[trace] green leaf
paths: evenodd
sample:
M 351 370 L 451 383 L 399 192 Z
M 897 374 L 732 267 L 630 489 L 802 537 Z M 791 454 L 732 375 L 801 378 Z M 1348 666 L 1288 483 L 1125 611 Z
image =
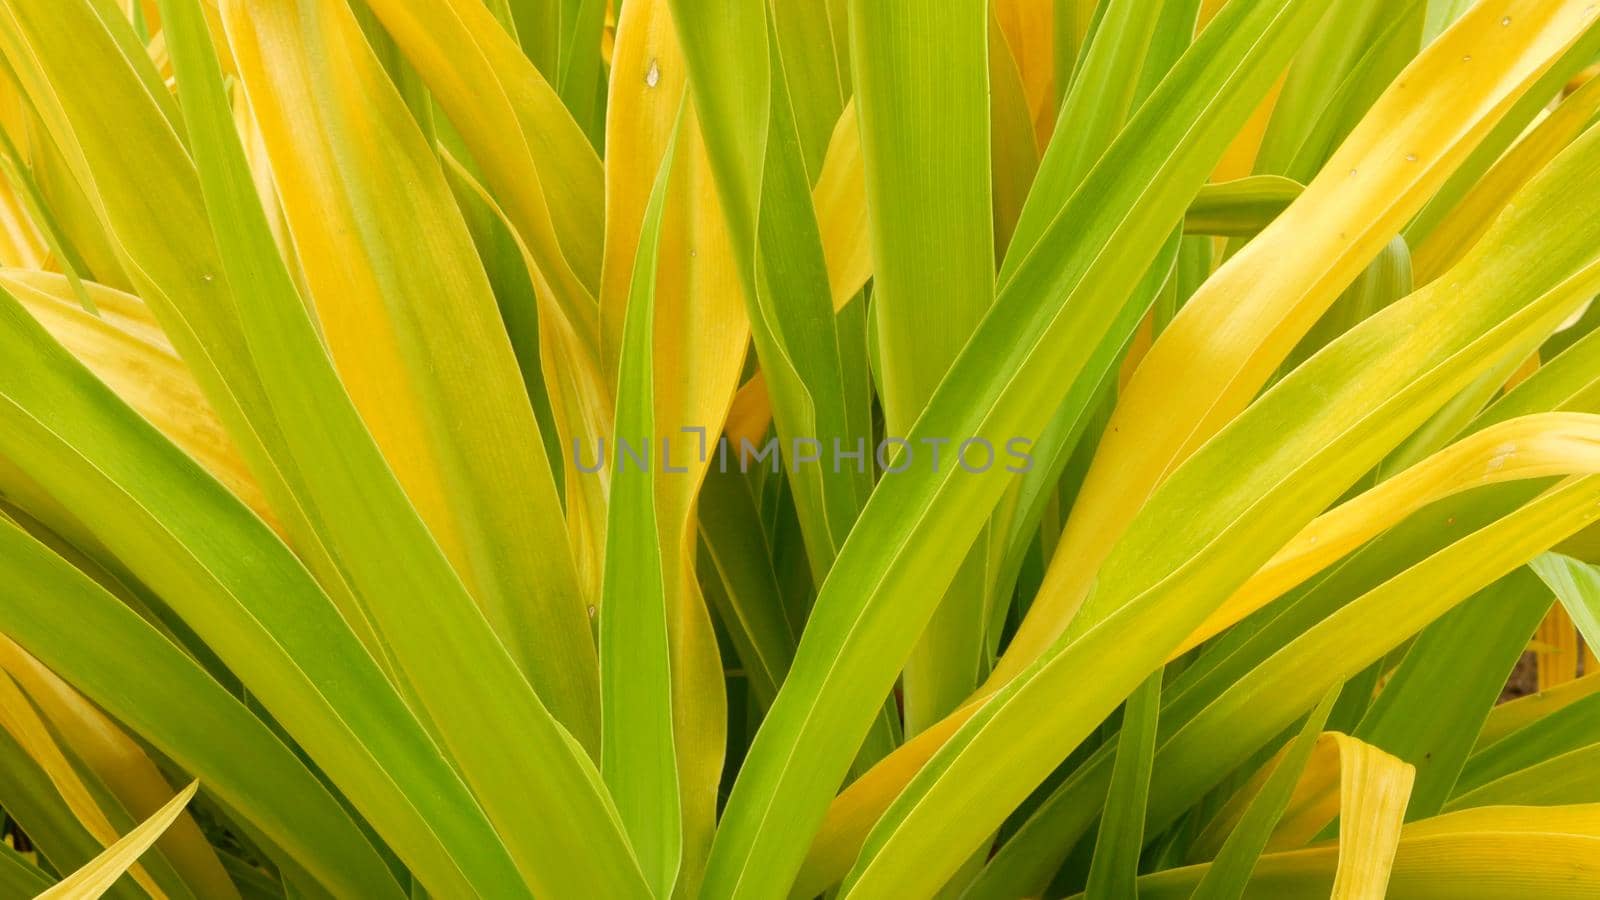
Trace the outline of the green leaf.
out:
M 600 147 L 604 121 L 604 63 L 601 56 L 602 40 L 607 9 L 606 0 L 559 0 L 562 21 L 560 55 L 553 82 L 567 108 L 589 137 L 592 144 Z
M 1190 721 L 1255 668 L 1329 615 L 1435 552 L 1491 524 L 1538 493 L 1538 482 L 1516 482 L 1446 499 L 1401 523 L 1333 568 L 1209 642 L 1198 659 L 1184 669 L 1165 692 L 1162 718 L 1164 739 Z M 994 857 L 983 879 L 996 887 L 988 896 L 998 898 L 1040 890 L 1080 836 L 1091 826 L 1108 785 L 1111 758 L 1100 752 L 1059 785 Z
M 1387 245 L 1307 332 L 1283 363 L 1283 371 L 1290 371 L 1338 337 L 1392 303 L 1414 292 L 1409 251 L 1402 237 L 1396 237 Z
M 1600 803 L 1600 742 L 1595 742 L 1548 758 L 1490 781 L 1452 798 L 1444 809 L 1449 812 L 1488 806 L 1554 806 L 1562 804 Z
M 1105 900 L 1136 895 L 1135 881 L 1138 873 L 1140 855 L 1146 836 L 1144 819 L 1156 742 L 1163 672 L 1159 670 L 1150 675 L 1130 696 L 1125 705 L 1110 785 L 1095 844 L 1086 893 L 1087 900 Z
M 832 21 L 835 15 L 842 17 L 844 0 L 775 0 L 771 4 L 772 30 L 781 58 L 794 112 L 796 134 L 810 183 L 814 186 L 819 178 L 830 137 L 850 95 L 848 80 L 851 63 L 847 53 L 839 54 L 835 39 L 842 45 L 849 40 L 847 23 Z M 839 11 L 830 10 L 830 2 L 839 7 Z
M 515 226 L 541 284 L 564 322 L 586 343 L 597 341 L 594 297 L 598 286 L 602 238 L 603 176 L 596 149 L 584 135 L 590 123 L 579 125 L 552 84 L 560 77 L 561 62 L 554 73 L 529 61 L 480 0 L 364 0 L 417 70 L 481 168 L 484 181 Z M 600 29 L 591 19 L 580 24 L 577 6 L 587 5 L 591 15 L 596 0 L 525 0 L 561 6 L 556 30 L 541 25 L 518 29 L 525 40 L 563 39 L 579 28 Z M 572 90 L 587 90 L 574 79 Z
M 1320 27 L 1312 34 L 1289 68 L 1258 151 L 1255 168 L 1257 174 L 1297 175 L 1289 167 L 1319 121 L 1328 115 L 1328 109 L 1341 84 L 1354 68 L 1372 42 L 1379 25 L 1387 19 L 1404 17 L 1420 0 L 1334 0 Z
M 1385 10 L 1378 27 L 1371 35 L 1360 58 L 1353 64 L 1335 93 L 1329 98 L 1322 114 L 1316 117 L 1285 173 L 1291 177 L 1304 180 L 1314 177 L 1386 89 L 1418 53 L 1426 3 L 1421 0 L 1406 0 Z
M 652 371 L 655 298 L 663 212 L 674 159 L 674 144 L 667 145 L 644 215 L 627 308 L 621 351 L 614 460 L 599 628 L 602 729 L 601 773 L 611 791 L 639 864 L 655 897 L 670 896 L 679 868 L 683 842 L 677 764 L 673 741 L 672 682 L 661 542 L 657 522 L 654 473 L 668 461 L 655 456 L 654 395 Z
M 0 846 L 0 889 L 11 895 L 22 897 L 33 897 L 49 887 L 51 878 L 9 846 Z
M 1600 573 L 1594 567 L 1575 559 L 1555 553 L 1546 553 L 1530 563 L 1533 570 L 1556 596 L 1576 626 L 1585 643 L 1591 647 L 1600 647 Z
M 1178 0 L 1110 0 L 1097 8 L 1097 24 L 1090 34 L 1077 75 L 1060 106 L 1055 133 L 1045 151 L 1031 191 L 1018 220 L 998 278 L 1003 288 L 1045 235 L 1092 168 L 1104 156 L 1134 111 L 1135 94 L 1155 30 L 1164 8 L 1184 5 Z
M 1081 381 L 1061 404 L 1056 415 L 1033 442 L 1032 455 L 1046 464 L 1032 466 L 1009 490 L 997 508 L 990 542 L 999 560 L 990 559 L 997 595 L 991 615 L 1000 618 L 1044 511 L 1058 495 L 1065 501 L 1074 495 L 1083 473 L 1076 467 L 1063 478 L 1069 464 L 1079 458 L 1086 464 L 1088 453 L 1101 437 L 1114 397 L 1119 365 L 1131 348 L 1136 326 L 1153 300 L 1153 331 L 1158 332 L 1170 321 L 1173 309 L 1161 310 L 1170 275 L 1177 260 L 1181 238 L 1174 233 L 1162 247 L 1133 292 L 1111 334 L 1126 335 L 1121 346 L 1109 341 L 1101 345 L 1087 370 L 1103 372 L 1099 382 Z M 1095 31 L 1089 50 L 1092 64 L 1105 70 L 1108 84 L 1138 79 L 1136 91 L 1126 95 L 1119 90 L 1103 96 L 1087 91 L 1075 102 L 1087 108 L 1072 110 L 1073 117 L 1087 116 L 1102 129 L 1120 128 L 1130 111 L 1141 105 L 1191 43 L 1199 4 L 1191 0 L 1164 1 L 1153 24 L 1141 21 L 1150 11 L 1135 5 L 1122 7 L 1116 15 L 1135 17 L 1123 30 L 1108 32 L 1102 40 Z M 1030 193 L 1037 216 L 1045 209 L 1059 208 L 1115 134 L 1109 131 L 1097 136 L 1078 132 L 1076 121 L 1065 138 L 1052 141 L 1043 163 L 1058 197 L 1043 189 Z M 1237 195 L 1242 184 L 1225 186 L 1202 185 L 1185 216 L 1186 226 L 1198 206 Z M 1149 48 L 1128 43 L 1147 27 L 1154 29 Z M 991 646 L 999 644 L 998 628 L 991 636 Z M 1007 260 L 1019 259 L 1024 248 Z M 1219 218 L 1232 219 L 1231 211 Z
M 1231 181 L 1205 185 L 1187 210 L 1184 222 L 1184 233 L 1227 236 L 1248 236 L 1257 233 L 1268 224 L 1303 192 L 1303 186 L 1291 179 L 1274 175 L 1257 175 Z
M 1546 715 L 1511 734 L 1476 751 L 1467 762 L 1453 788 L 1452 798 L 1471 793 L 1489 784 L 1536 768 L 1562 756 L 1600 743 L 1600 728 L 1595 713 L 1600 709 L 1600 699 L 1590 695 Z
M 887 433 L 905 435 L 992 302 L 995 274 L 990 210 L 989 123 L 987 88 L 987 3 L 976 0 L 951 3 L 935 0 L 856 0 L 851 7 L 852 47 L 874 269 L 873 292 Z
M 992 302 L 994 290 L 987 43 L 988 3 L 983 0 L 858 0 L 851 5 L 851 42 L 874 267 L 873 309 L 879 358 L 876 368 L 887 436 L 905 436 Z M 953 710 L 979 684 L 985 641 L 985 570 L 981 543 L 949 588 L 905 666 L 902 684 L 907 734 L 919 732 Z M 966 450 L 954 440 L 931 465 L 955 466 Z
M 1154 832 L 1168 828 L 1181 812 L 1245 758 L 1314 704 L 1332 683 L 1343 681 L 1472 592 L 1596 517 L 1600 486 L 1592 477 L 1550 495 L 1417 566 L 1356 601 L 1284 648 L 1165 739 L 1157 752 L 1146 828 Z M 1045 759 L 1055 759 L 1064 731 L 1046 726 L 1024 693 L 1026 678 L 1001 690 L 923 770 L 896 803 L 915 804 L 929 816 L 940 816 L 943 805 L 959 794 L 970 819 L 977 804 L 1000 806 L 1007 800 L 988 800 L 999 790 L 1015 791 L 1023 747 Z M 1097 678 L 1106 679 L 1110 647 L 1150 641 L 1157 626 L 1120 613 L 1055 657 L 1085 665 L 1090 658 L 1098 662 Z M 1037 691 L 1051 693 L 1059 711 L 1065 685 L 1080 676 L 1070 665 L 1045 663 L 1039 668 Z M 913 814 L 901 828 L 904 851 L 912 838 L 929 839 L 913 830 L 919 823 Z M 1014 726 L 1023 718 L 1036 726 L 1024 733 Z M 1427 597 L 1428 603 L 1401 604 L 1400 598 Z M 1007 713 L 1019 717 L 1005 727 Z M 896 811 L 893 806 L 884 821 L 892 821 Z M 964 829 L 974 834 L 981 822 Z
M 538 314 L 536 288 L 512 226 L 492 197 L 463 165 L 447 152 L 441 152 L 443 170 L 483 263 L 537 421 L 547 460 L 558 461 L 564 458 L 557 424 L 541 365 Z M 559 493 L 563 487 L 563 465 L 551 465 L 550 470 Z
M 20 0 L 0 10 L 0 46 L 38 116 L 47 151 L 34 161 L 52 160 L 48 169 L 65 184 L 50 202 L 90 219 L 71 234 L 78 250 L 85 250 L 83 234 L 92 234 L 114 258 L 93 265 L 97 279 L 138 292 L 195 377 L 207 400 L 234 440 L 296 550 L 319 577 L 371 649 L 377 645 L 330 556 L 270 456 L 283 449 L 277 424 L 263 395 L 231 300 L 216 277 L 220 266 L 187 151 L 135 71 L 96 22 L 96 12 L 84 1 L 42 4 Z M 137 140 L 142 152 L 137 158 L 126 153 L 128 140 Z M 121 273 L 125 270 L 139 281 L 136 287 Z
M 1070 493 L 1063 485 L 1074 485 L 1088 454 L 1103 430 L 1115 399 L 1117 361 L 1126 358 L 1136 326 L 1151 301 L 1158 301 L 1178 260 L 1182 237 L 1172 234 L 1137 286 L 1112 333 L 1129 335 L 1120 346 L 1104 342 L 1085 369 L 1103 372 L 1098 382 L 1080 380 L 1060 406 L 1057 415 L 1041 430 L 1028 452 L 1035 462 L 1020 477 L 997 508 L 991 539 L 998 545 L 1008 544 L 998 566 L 997 596 L 1010 597 L 1027 553 L 1037 543 L 1039 525 L 1049 504 Z M 997 642 L 1000 636 L 997 632 L 990 637 Z
M 766 534 L 747 479 L 733 467 L 715 466 L 709 471 L 699 497 L 698 525 L 701 539 L 701 581 L 708 600 L 713 603 L 735 649 L 758 706 L 764 711 L 772 703 L 793 659 L 795 638 L 785 613 L 783 591 L 774 568 L 774 552 Z
M 1459 603 L 1582 525 L 1591 517 L 1596 478 L 1573 479 L 1547 492 L 1524 507 L 1435 554 L 1349 604 L 1304 633 L 1228 689 L 1162 747 L 1158 760 L 1159 777 L 1152 789 L 1152 821 L 1164 826 L 1180 813 L 1183 805 L 1241 761 L 1250 748 L 1270 738 L 1313 702 L 1329 684 L 1349 678 Z M 1192 759 L 1193 765 L 1161 767 L 1162 761 Z
M 1500 7 L 1480 6 L 1436 45 L 1416 59 L 1292 206 L 1206 281 L 1147 354 L 1125 388 L 1063 532 L 1056 560 L 1004 659 L 997 664 L 998 677 L 1010 677 L 1067 629 L 1114 545 L 1166 476 L 1250 404 L 1306 331 L 1486 133 L 1502 114 L 1593 21 L 1593 13 L 1570 0 L 1561 4 L 1515 3 L 1509 24 L 1501 25 Z M 1490 38 L 1494 34 L 1503 51 L 1479 61 L 1478 76 L 1464 84 L 1458 75 L 1461 58 Z
M 1250 799 L 1248 807 L 1233 828 L 1194 891 L 1191 900 L 1237 900 L 1244 895 L 1252 872 L 1286 808 L 1317 743 L 1317 739 L 1338 697 L 1339 689 L 1337 685 L 1328 692 L 1320 703 L 1306 718 L 1298 735 L 1276 761 L 1267 779 Z
M 1407 815 L 1408 821 L 1437 815 L 1452 791 L 1482 726 L 1550 603 L 1531 576 L 1519 569 L 1427 627 L 1412 644 L 1355 731 L 1355 736 L 1411 763 L 1418 770 Z
M 1585 864 L 1596 842 L 1595 808 L 1586 804 L 1551 809 L 1520 808 L 1472 810 L 1407 825 L 1400 833 L 1388 882 L 1389 897 L 1432 896 L 1490 898 L 1525 895 L 1578 900 L 1596 892 L 1598 880 Z M 1330 842 L 1302 849 L 1264 855 L 1252 876 L 1248 895 L 1285 900 L 1319 900 L 1328 896 L 1336 881 L 1342 847 Z M 1140 897 L 1150 900 L 1173 900 L 1190 897 L 1195 883 L 1204 873 L 1203 865 L 1154 873 L 1140 878 Z M 1381 889 L 1361 896 L 1382 896 Z
M 1175 731 L 1271 655 L 1336 610 L 1453 541 L 1495 522 L 1538 493 L 1539 481 L 1499 485 L 1445 499 L 1411 517 L 1312 582 L 1213 640 L 1199 660 L 1187 667 L 1166 692 L 1162 718 L 1164 730 Z M 1041 890 L 1077 838 L 1092 824 L 1092 812 L 1102 804 L 1109 777 L 1111 757 L 1103 752 L 1057 787 L 995 856 L 978 883 L 989 890 L 982 896 L 1004 898 Z M 1474 423 L 1474 429 L 1521 415 L 1552 409 L 1600 410 L 1600 400 L 1587 389 L 1592 380 L 1589 346 L 1600 347 L 1600 341 L 1585 342 L 1543 368 Z
M 553 68 L 538 69 L 480 0 L 364 0 L 417 72 L 460 138 L 460 159 L 476 164 L 482 181 L 514 227 L 540 302 L 540 323 L 549 357 L 546 370 L 563 447 L 578 441 L 591 448 L 607 433 L 614 406 L 609 387 L 611 376 L 600 357 L 598 296 L 606 209 L 604 176 L 594 142 L 604 111 L 596 97 L 593 120 L 578 123 L 553 84 L 566 66 L 587 67 L 589 62 L 563 62 L 567 42 L 578 40 L 577 51 L 598 61 L 600 25 L 593 17 L 605 7 L 599 0 L 549 0 L 550 18 L 518 31 L 524 39 L 552 40 Z M 601 474 L 581 471 L 574 454 L 566 455 L 565 498 L 579 583 L 591 601 L 599 590 L 606 496 Z M 568 86 L 575 91 L 598 90 L 573 69 Z M 594 44 L 582 43 L 579 31 L 597 36 Z M 527 4 L 520 1 L 513 8 L 519 20 Z M 587 747 L 594 743 L 579 731 Z
M 1426 0 L 1427 15 L 1423 38 L 1424 45 L 1430 43 L 1473 5 L 1476 0 Z

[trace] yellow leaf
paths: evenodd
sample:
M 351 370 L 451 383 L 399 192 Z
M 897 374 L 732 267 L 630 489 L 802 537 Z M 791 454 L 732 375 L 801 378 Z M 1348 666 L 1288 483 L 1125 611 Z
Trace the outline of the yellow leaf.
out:
M 797 876 L 794 896 L 814 896 L 833 886 L 851 866 L 877 819 L 911 779 L 944 743 L 981 707 L 970 702 L 907 740 L 851 784 L 835 798 Z
M 852 99 L 845 107 L 833 131 L 813 195 L 828 273 L 832 300 L 835 311 L 842 309 L 862 288 L 872 273 L 871 248 L 868 231 L 864 166 L 854 103 Z
M 1536 652 L 1538 689 L 1542 692 L 1577 679 L 1580 659 L 1576 626 L 1560 604 L 1554 604 L 1538 627 L 1533 640 L 1541 646 Z
M 193 782 L 147 820 L 107 848 L 105 852 L 38 896 L 37 900 L 91 900 L 99 897 L 112 886 L 157 839 L 183 810 L 198 788 L 198 782 Z
M 762 373 L 758 370 L 749 380 L 739 387 L 735 394 L 725 428 L 726 439 L 733 449 L 741 448 L 747 442 L 753 445 L 759 445 L 761 437 L 767 432 L 771 419 L 770 399 Z
M 1055 53 L 1055 3 L 1051 0 L 999 0 L 992 6 L 1002 34 L 1020 76 L 1037 150 L 1043 151 L 1055 126 L 1057 93 Z
M 1390 896 L 1490 900 L 1511 897 L 1536 897 L 1542 900 L 1587 900 L 1600 892 L 1600 871 L 1592 863 L 1600 849 L 1600 804 L 1561 806 L 1475 808 L 1412 823 L 1402 828 L 1387 883 Z M 1314 847 L 1262 856 L 1252 875 L 1247 896 L 1274 897 L 1315 897 L 1324 895 L 1335 882 L 1341 848 L 1334 844 L 1321 844 Z M 1139 894 L 1145 900 L 1175 900 L 1189 896 L 1207 868 L 1205 864 L 1146 875 L 1139 880 Z
M 1338 739 L 1341 746 L 1339 851 L 1332 900 L 1382 900 L 1385 894 L 1415 774 L 1415 767 L 1364 743 L 1340 734 Z
M 1339 819 L 1338 862 L 1333 898 L 1382 898 L 1399 838 L 1416 768 L 1369 744 L 1339 732 L 1328 731 L 1320 737 L 1266 849 L 1270 851 L 1295 850 L 1308 844 L 1335 819 Z M 1277 756 L 1260 769 L 1197 838 L 1192 853 L 1204 859 L 1214 855 L 1276 765 Z
M 1482 235 L 1514 193 L 1586 128 L 1600 109 L 1600 80 L 1591 80 L 1566 99 L 1525 135 L 1473 186 L 1449 214 L 1432 229 L 1412 253 L 1415 282 L 1419 286 L 1433 280 L 1460 258 Z
M 616 379 L 623 320 L 641 227 L 652 184 L 676 124 L 688 77 L 666 2 L 643 2 L 626 7 L 617 25 L 607 104 L 605 188 L 605 231 L 599 295 L 602 360 L 608 380 Z
M 997 24 L 998 7 L 991 7 L 989 45 L 990 123 L 993 216 L 996 260 L 1003 258 L 1037 171 L 1040 149 L 1035 138 L 1035 120 L 1031 117 L 1026 76 L 1021 70 L 1022 60 L 1015 55 L 1017 45 L 1008 43 L 1009 38 L 1003 35 L 1004 23 Z M 999 4 L 1015 8 L 1018 4 Z
M 655 423 L 675 465 L 688 471 L 665 472 L 656 479 L 657 518 L 663 555 L 674 690 L 674 723 L 681 782 L 685 787 L 685 861 L 679 877 L 678 896 L 694 896 L 715 831 L 717 790 L 722 771 L 727 722 L 727 708 L 720 652 L 708 609 L 696 579 L 696 498 L 710 465 L 718 458 L 712 444 L 727 418 L 749 344 L 749 330 L 731 241 L 719 208 L 701 200 L 715 190 L 710 164 L 691 106 L 686 117 L 667 199 L 660 250 L 654 343 Z M 634 5 L 666 4 L 664 0 L 639 0 Z
M 1509 481 L 1563 475 L 1600 473 L 1600 417 L 1576 413 L 1543 413 L 1507 420 L 1484 429 L 1444 449 L 1317 518 L 1307 526 L 1217 610 L 1174 653 L 1174 658 L 1222 631 L 1426 505 L 1473 488 Z
M 1507 380 L 1502 391 L 1509 392 L 1526 380 L 1536 374 L 1541 364 L 1539 352 L 1535 350 L 1518 368 Z
M 47 330 L 102 381 L 270 524 L 276 522 L 266 500 L 236 446 L 211 409 L 188 368 L 177 355 L 145 305 L 137 297 L 91 282 L 82 283 L 99 312 L 98 316 L 85 312 L 66 276 L 53 273 L 6 268 L 0 271 L 0 286 L 14 295 Z
M 0 179 L 0 266 L 34 269 L 43 268 L 49 256 L 49 251 L 44 238 L 11 184 Z

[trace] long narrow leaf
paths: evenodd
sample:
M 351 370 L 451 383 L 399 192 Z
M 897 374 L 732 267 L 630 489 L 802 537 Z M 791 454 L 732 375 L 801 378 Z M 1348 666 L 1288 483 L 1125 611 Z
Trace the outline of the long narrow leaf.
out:
M 169 803 L 132 831 L 107 848 L 105 852 L 41 894 L 37 900 L 67 900 L 71 898 L 96 898 L 102 895 L 161 835 L 183 810 L 200 785 L 195 781 L 173 798 Z
M 669 895 L 679 870 L 682 844 L 679 786 L 673 738 L 672 685 L 662 547 L 657 521 L 654 466 L 670 461 L 650 462 L 655 439 L 652 367 L 657 277 L 663 211 L 673 166 L 674 146 L 669 142 L 644 213 L 621 348 L 617 417 L 617 468 L 613 475 L 602 606 L 599 616 L 602 731 L 601 772 L 611 790 L 633 848 L 654 895 Z M 629 463 L 622 447 L 624 441 L 643 448 L 644 464 Z

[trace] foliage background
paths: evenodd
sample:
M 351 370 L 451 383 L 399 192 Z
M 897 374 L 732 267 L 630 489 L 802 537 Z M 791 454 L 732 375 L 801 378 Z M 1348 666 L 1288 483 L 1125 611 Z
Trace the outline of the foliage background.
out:
M 0 894 L 22 897 L 1020 897 L 1589 897 L 1600 895 L 1600 571 L 1600 312 L 1600 24 L 1588 0 L 0 0 L 0 810 Z M 827 450 L 894 439 L 1028 445 L 1030 468 L 833 463 Z M 718 465 L 717 436 L 732 443 L 816 441 L 822 461 Z M 601 448 L 645 436 L 654 466 L 581 465 Z M 1497 704 L 1518 660 L 1537 690 Z

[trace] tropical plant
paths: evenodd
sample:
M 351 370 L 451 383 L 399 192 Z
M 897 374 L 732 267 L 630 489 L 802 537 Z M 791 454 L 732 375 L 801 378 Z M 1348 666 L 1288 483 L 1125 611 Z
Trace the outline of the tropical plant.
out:
M 1600 5 L 1582 0 L 0 0 L 0 732 L 0 894 L 187 898 L 848 897 L 1594 897 L 1600 895 L 1600 382 Z

